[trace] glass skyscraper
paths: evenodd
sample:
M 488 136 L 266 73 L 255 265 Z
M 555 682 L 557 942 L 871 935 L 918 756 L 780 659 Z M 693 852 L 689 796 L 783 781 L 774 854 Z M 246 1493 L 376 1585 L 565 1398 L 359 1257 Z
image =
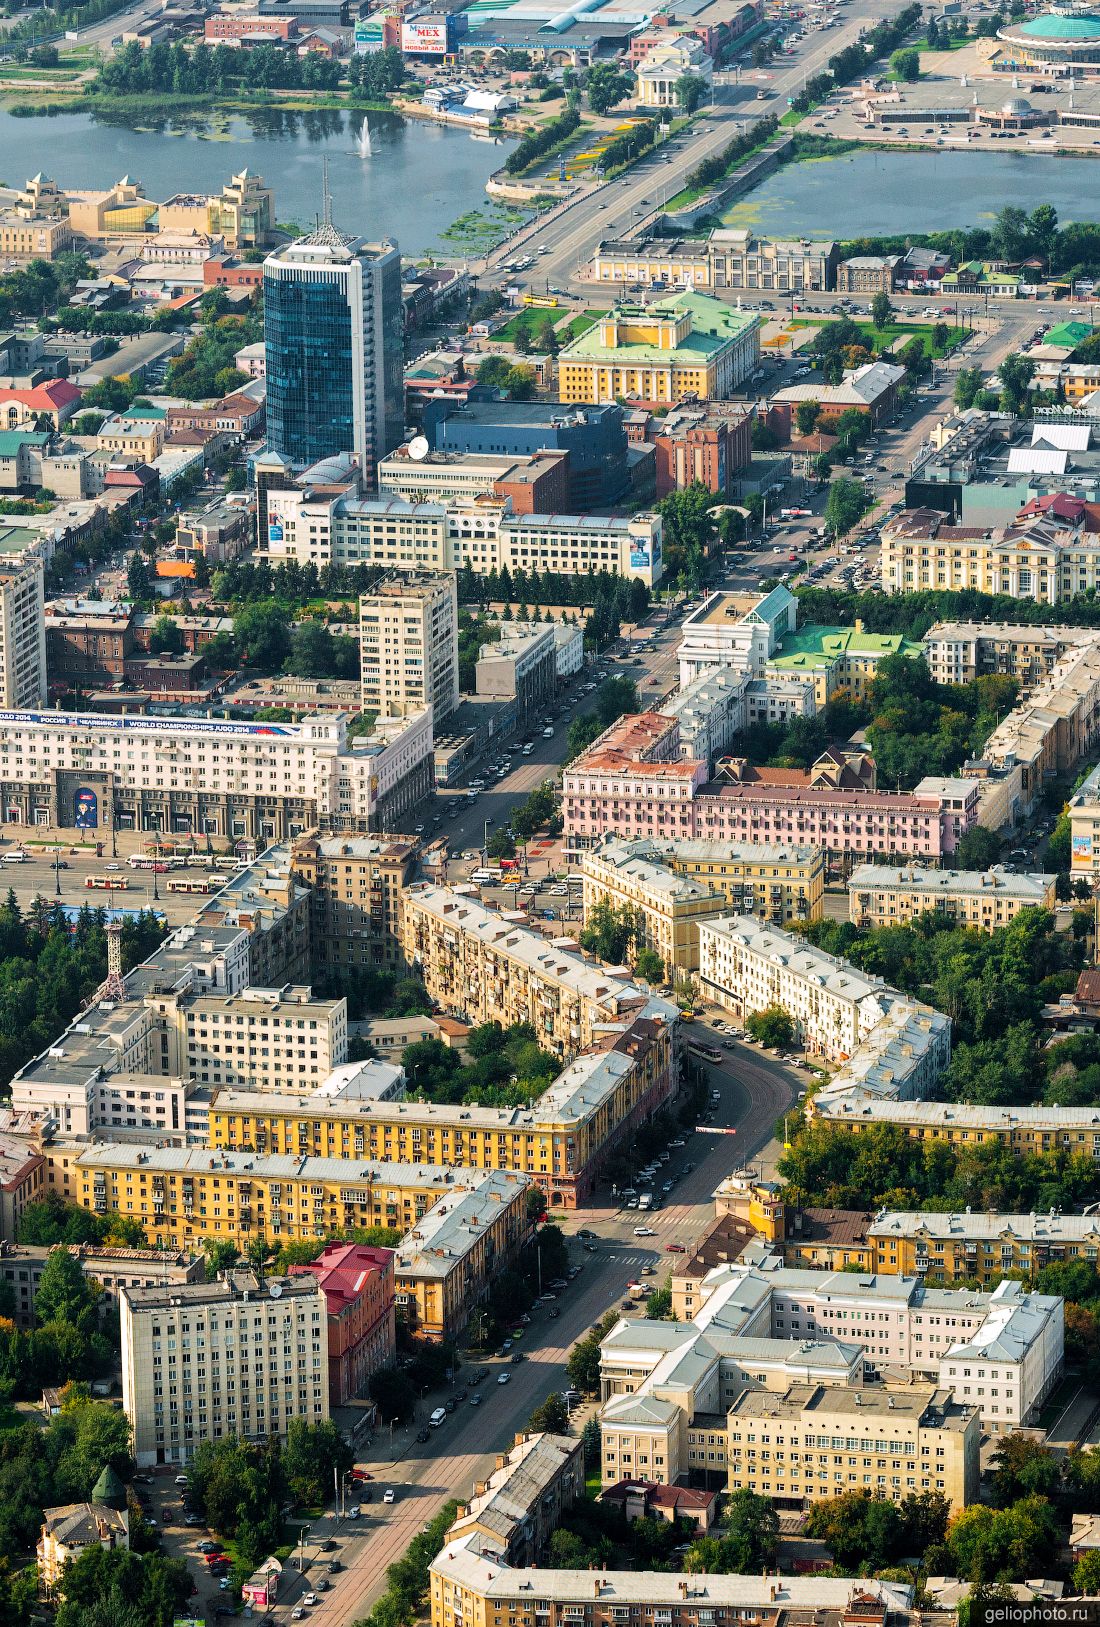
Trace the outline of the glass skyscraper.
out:
M 373 486 L 377 461 L 403 438 L 403 317 L 399 250 L 392 241 L 374 244 L 346 237 L 328 225 L 273 252 L 264 263 L 267 447 L 299 469 L 340 451 L 357 455 L 366 485 Z

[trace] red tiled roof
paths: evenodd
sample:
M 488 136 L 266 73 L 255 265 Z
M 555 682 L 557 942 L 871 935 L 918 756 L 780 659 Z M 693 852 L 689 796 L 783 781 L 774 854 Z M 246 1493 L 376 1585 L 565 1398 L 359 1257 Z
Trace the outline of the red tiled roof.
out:
M 356 1244 L 330 1244 L 323 1249 L 317 1259 L 306 1264 L 291 1266 L 289 1275 L 311 1274 L 316 1276 L 325 1295 L 329 1314 L 335 1314 L 359 1298 L 369 1278 L 386 1269 L 394 1257 L 391 1250 Z
M 80 399 L 83 393 L 66 379 L 53 379 L 28 389 L 0 388 L 0 400 L 16 400 L 29 407 L 45 411 L 56 410 Z

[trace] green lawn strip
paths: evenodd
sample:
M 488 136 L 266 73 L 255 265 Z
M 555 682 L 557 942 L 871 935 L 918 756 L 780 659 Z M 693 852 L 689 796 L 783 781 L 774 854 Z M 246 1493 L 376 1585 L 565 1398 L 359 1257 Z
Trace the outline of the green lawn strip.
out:
M 878 352 L 887 352 L 898 339 L 908 340 L 919 336 L 923 341 L 926 355 L 937 358 L 948 355 L 970 336 L 971 330 L 948 326 L 948 341 L 941 349 L 933 346 L 932 337 L 934 324 L 892 322 L 877 330 L 870 323 L 856 320 L 865 347 Z M 823 328 L 827 323 L 819 318 L 796 317 L 792 319 L 783 319 L 786 328 L 810 327 Z

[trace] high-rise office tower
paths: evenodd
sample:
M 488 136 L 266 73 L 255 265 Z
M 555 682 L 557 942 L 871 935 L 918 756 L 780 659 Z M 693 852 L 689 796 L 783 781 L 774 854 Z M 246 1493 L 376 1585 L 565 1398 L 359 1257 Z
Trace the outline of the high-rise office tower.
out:
M 38 556 L 25 555 L 21 557 L 0 557 L 0 706 L 9 709 L 36 709 L 46 703 L 46 665 L 43 566 Z
M 274 251 L 264 263 L 268 449 L 299 469 L 340 451 L 357 455 L 366 485 L 374 486 L 377 460 L 403 440 L 403 318 L 400 255 L 394 242 L 370 243 L 340 234 L 327 219 L 316 231 Z

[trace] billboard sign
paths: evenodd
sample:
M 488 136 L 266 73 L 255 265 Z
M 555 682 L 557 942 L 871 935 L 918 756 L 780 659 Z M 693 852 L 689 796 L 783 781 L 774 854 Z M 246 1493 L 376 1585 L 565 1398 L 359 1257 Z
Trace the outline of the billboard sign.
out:
M 449 49 L 448 36 L 448 19 L 444 16 L 418 18 L 401 24 L 401 50 L 407 54 L 419 54 L 446 55 Z
M 284 527 L 281 517 L 273 516 L 269 518 L 268 529 L 268 544 L 282 543 L 284 539 Z
M 74 820 L 77 829 L 90 830 L 98 827 L 98 801 L 96 793 L 92 789 L 84 787 L 77 790 L 74 796 Z

